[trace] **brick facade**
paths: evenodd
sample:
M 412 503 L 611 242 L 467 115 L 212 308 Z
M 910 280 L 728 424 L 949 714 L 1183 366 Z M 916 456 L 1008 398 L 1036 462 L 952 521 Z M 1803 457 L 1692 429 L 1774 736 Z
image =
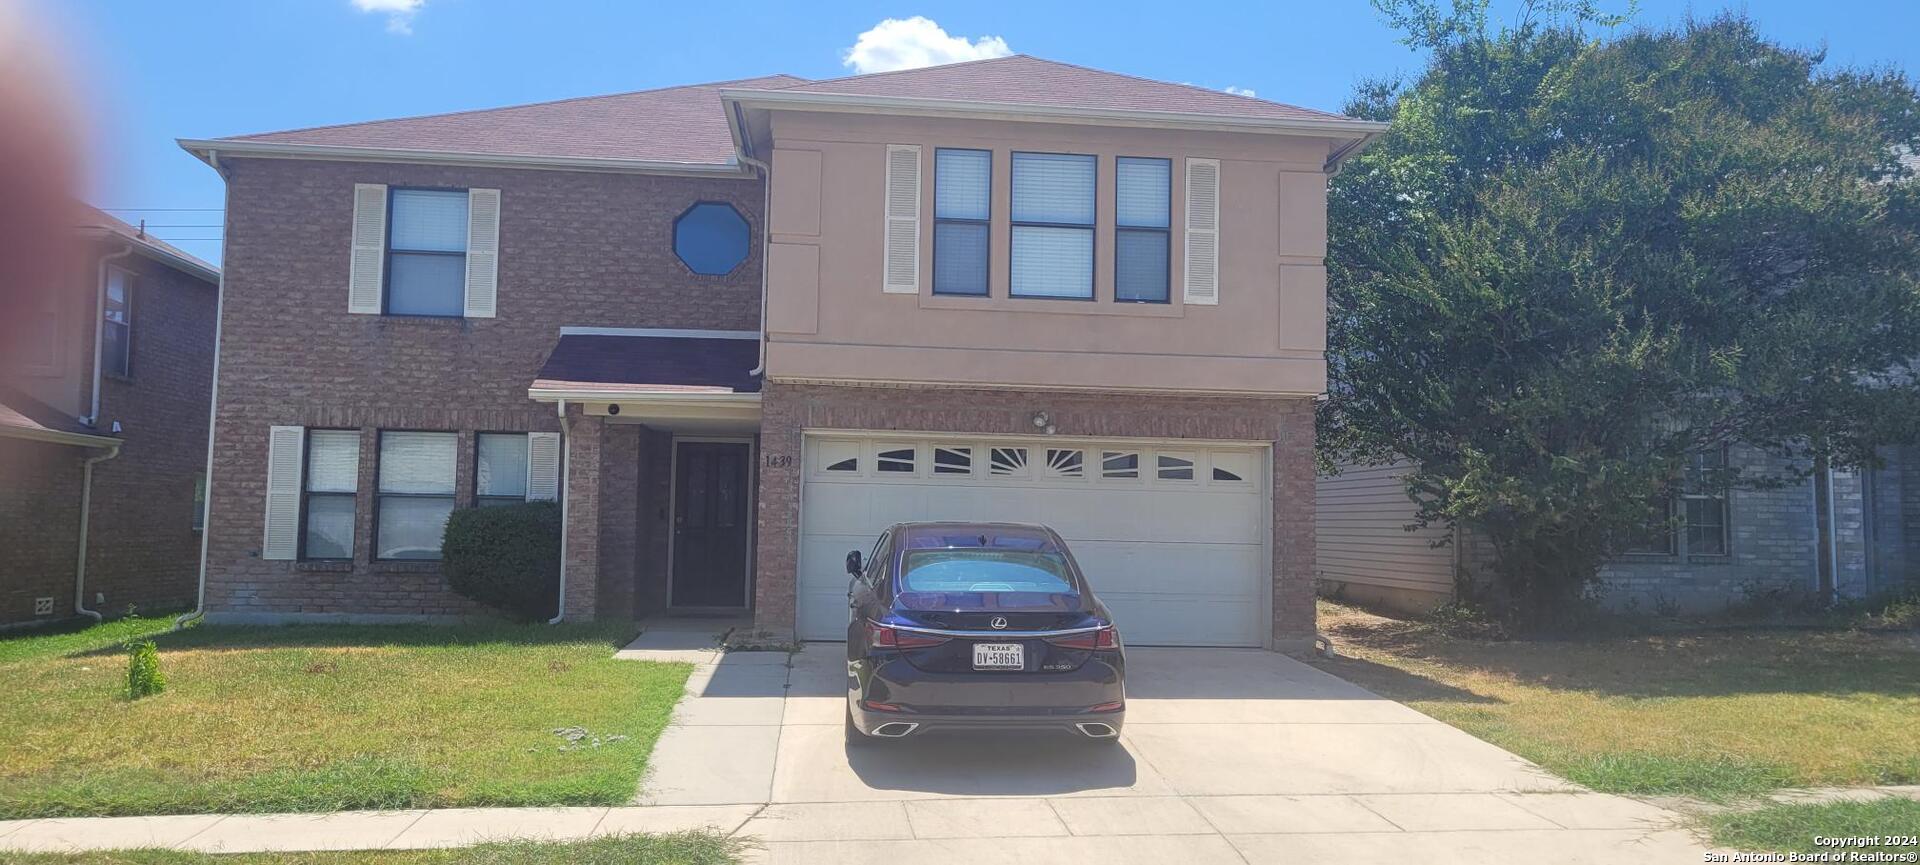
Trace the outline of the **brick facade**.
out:
M 0 581 L 0 626 L 64 618 L 72 614 L 73 586 L 76 559 L 82 458 L 99 452 L 94 449 L 0 437 L 0 515 L 0 549 L 6 557 L 0 563 L 7 577 Z M 35 600 L 46 597 L 55 599 L 52 614 L 35 614 Z
M 1726 555 L 1698 555 L 1687 549 L 1684 527 L 1671 554 L 1622 556 L 1601 567 L 1601 600 L 1614 608 L 1712 613 L 1749 598 L 1810 595 L 1816 591 L 1818 544 L 1815 491 L 1810 480 L 1769 489 L 1728 491 L 1729 547 Z M 1903 505 L 1915 488 L 1902 482 L 1912 473 L 1898 448 L 1889 452 L 1888 466 L 1874 473 L 1874 484 L 1863 483 L 1864 472 L 1834 472 L 1835 586 L 1840 597 L 1857 598 L 1892 590 L 1917 577 L 1907 570 L 1920 533 L 1906 531 Z M 1792 467 L 1781 459 L 1750 448 L 1734 447 L 1729 452 L 1729 464 L 1752 476 L 1777 476 Z M 1462 533 L 1461 567 L 1471 579 L 1486 579 L 1493 557 L 1491 545 L 1469 531 Z
M 190 608 L 196 597 L 201 536 L 193 527 L 196 478 L 205 468 L 218 294 L 214 285 L 135 254 L 112 263 L 134 273 L 129 376 L 103 376 L 98 429 L 109 432 L 119 422 L 120 456 L 97 464 L 94 470 L 85 601 L 95 609 L 110 615 L 124 612 L 129 605 L 149 610 Z
M 194 528 L 196 479 L 204 469 L 218 291 L 212 283 L 128 250 L 131 242 L 116 237 L 89 242 L 83 265 L 74 269 L 55 338 L 64 360 L 42 376 L 21 370 L 19 385 L 53 399 L 73 419 L 92 411 L 93 361 L 101 260 L 132 275 L 128 376 L 106 375 L 100 380 L 99 415 L 91 434 L 120 440 L 119 455 L 94 465 L 83 603 L 90 609 L 114 616 L 130 607 L 149 612 L 190 608 L 196 595 L 201 534 Z M 108 453 L 107 449 L 40 443 L 0 437 L 0 580 L 0 626 L 73 616 L 83 459 Z M 36 615 L 33 598 L 56 597 L 52 614 Z
M 1273 445 L 1273 646 L 1285 650 L 1304 649 L 1314 635 L 1314 489 L 1312 400 L 1305 399 L 1099 394 L 1030 391 L 801 385 L 774 381 L 763 390 L 758 491 L 755 628 L 777 634 L 792 634 L 796 624 L 796 585 L 803 431 L 828 429 L 1032 435 L 1032 414 L 1046 410 L 1060 436 L 1262 441 Z
M 208 560 L 208 606 L 213 615 L 234 618 L 431 616 L 471 614 L 474 607 L 447 590 L 436 563 L 372 561 L 378 429 L 455 431 L 461 434 L 456 503 L 471 503 L 474 433 L 560 430 L 554 408 L 528 399 L 525 391 L 564 326 L 749 330 L 758 327 L 761 183 L 751 180 L 415 165 L 235 158 L 227 161 L 229 199 L 225 301 Z M 348 314 L 347 292 L 353 189 L 357 182 L 398 186 L 501 189 L 498 317 L 491 319 L 446 319 Z M 362 434 L 355 556 L 348 564 L 261 560 L 267 432 L 274 425 L 358 429 Z M 637 474 L 630 470 L 638 428 L 612 425 L 603 437 L 599 418 L 575 418 L 573 534 L 569 539 L 568 616 L 588 618 L 605 602 L 631 609 L 631 589 L 601 588 L 603 575 L 618 582 L 626 564 L 603 565 L 602 553 L 625 557 L 633 541 L 602 542 L 600 530 L 629 539 L 638 513 Z M 673 255 L 673 219 L 697 201 L 727 201 L 747 218 L 755 236 L 749 260 L 724 277 L 694 275 Z

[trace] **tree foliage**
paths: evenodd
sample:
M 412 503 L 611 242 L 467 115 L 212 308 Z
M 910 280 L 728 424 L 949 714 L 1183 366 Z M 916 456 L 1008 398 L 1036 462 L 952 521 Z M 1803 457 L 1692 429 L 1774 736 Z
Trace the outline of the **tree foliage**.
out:
M 1417 81 L 1363 86 L 1349 113 L 1393 123 L 1388 134 L 1352 160 L 1330 189 L 1329 396 L 1319 416 L 1323 458 L 1331 462 L 1406 460 L 1422 520 L 1463 523 L 1493 543 L 1495 598 L 1505 612 L 1540 623 L 1578 606 L 1604 560 L 1630 547 L 1660 515 L 1652 503 L 1672 494 L 1690 454 L 1736 441 L 1795 460 L 1871 465 L 1877 446 L 1913 439 L 1920 414 L 1911 361 L 1920 355 L 1920 205 L 1907 154 L 1920 152 L 1920 101 L 1900 71 L 1828 69 L 1820 53 L 1775 45 L 1738 15 L 1598 39 L 1589 30 L 1614 23 L 1587 2 L 1544 3 L 1496 33 L 1481 0 L 1459 0 L 1449 11 L 1425 0 L 1378 0 L 1377 6 L 1431 57 Z M 1709 483 L 1757 487 L 1791 478 L 1726 469 Z

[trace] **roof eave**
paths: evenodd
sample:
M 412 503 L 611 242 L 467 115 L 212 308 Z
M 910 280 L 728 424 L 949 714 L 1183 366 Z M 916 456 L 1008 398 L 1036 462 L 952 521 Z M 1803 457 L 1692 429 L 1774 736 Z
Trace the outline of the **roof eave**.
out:
M 497 154 L 437 150 L 361 147 L 215 139 L 183 139 L 176 139 L 182 148 L 210 166 L 214 161 L 213 154 L 268 158 L 346 161 L 420 163 L 496 168 L 521 168 L 715 177 L 742 177 L 751 175 L 751 171 L 732 157 L 726 163 L 714 163 L 548 155 Z
M 143 238 L 108 226 L 98 225 L 83 225 L 80 229 L 98 233 L 102 239 L 114 239 L 132 244 L 137 252 L 162 264 L 190 274 L 210 283 L 218 284 L 220 277 L 219 269 L 207 263 L 149 243 Z
M 122 440 L 114 437 L 83 434 L 43 428 L 33 428 L 5 425 L 0 425 L 0 437 L 19 439 L 85 447 L 116 448 L 121 446 Z
M 723 102 L 772 109 L 784 108 L 865 113 L 889 113 L 981 118 L 1037 122 L 1060 122 L 1198 130 L 1323 136 L 1341 138 L 1363 138 L 1386 131 L 1386 123 L 1349 119 L 1261 118 L 1224 115 L 929 98 L 795 92 L 723 88 L 719 91 Z

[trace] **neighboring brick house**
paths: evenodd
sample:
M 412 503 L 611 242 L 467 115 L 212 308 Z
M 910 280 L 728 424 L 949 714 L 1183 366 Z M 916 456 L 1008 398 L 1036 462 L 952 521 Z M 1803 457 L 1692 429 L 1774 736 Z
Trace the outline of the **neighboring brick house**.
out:
M 8 346 L 0 389 L 0 554 L 0 627 L 64 619 L 90 612 L 122 614 L 129 605 L 148 610 L 189 608 L 196 593 L 219 277 L 216 268 L 109 215 L 81 206 L 82 256 L 65 268 L 69 278 L 28 299 L 26 337 Z
M 1638 550 L 1609 562 L 1600 569 L 1602 600 L 1613 607 L 1653 611 L 1717 612 L 1743 602 L 1816 598 L 1824 581 L 1830 580 L 1835 599 L 1856 599 L 1920 589 L 1920 460 L 1910 446 L 1882 450 L 1883 466 L 1869 471 L 1834 471 L 1831 501 L 1824 501 L 1810 480 L 1767 489 L 1714 490 L 1700 483 L 1686 488 L 1671 504 L 1672 525 Z M 1320 578 L 1327 593 L 1414 611 L 1430 608 L 1453 597 L 1456 578 L 1487 579 L 1494 553 L 1486 538 L 1438 526 L 1409 531 L 1416 510 L 1399 481 L 1400 467 L 1351 468 L 1319 480 Z M 1723 459 L 1750 477 L 1780 476 L 1793 468 L 1776 457 L 1738 445 L 1695 459 L 1698 465 Z
M 848 550 L 869 548 L 891 521 L 942 518 L 1047 521 L 1067 538 L 1134 643 L 1303 647 L 1313 635 L 1312 399 L 1325 388 L 1325 177 L 1383 126 L 1252 98 L 1019 57 L 814 82 L 778 76 L 453 114 L 181 143 L 226 178 L 229 206 L 205 589 L 209 616 L 244 621 L 420 619 L 476 612 L 446 587 L 437 562 L 439 529 L 451 509 L 517 499 L 560 498 L 566 519 L 562 614 L 567 618 L 750 614 L 759 630 L 816 640 L 845 636 Z

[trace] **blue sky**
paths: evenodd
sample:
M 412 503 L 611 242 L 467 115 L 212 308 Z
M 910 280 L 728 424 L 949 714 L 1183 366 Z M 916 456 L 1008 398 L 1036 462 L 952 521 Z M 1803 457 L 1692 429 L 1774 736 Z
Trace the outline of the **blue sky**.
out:
M 917 2 L 509 2 L 505 0 L 30 0 L 72 60 L 70 71 L 89 107 L 92 175 L 86 198 L 131 220 L 146 219 L 158 235 L 217 262 L 219 228 L 220 219 L 221 189 L 217 175 L 176 147 L 174 138 L 218 136 L 496 106 L 782 72 L 815 79 L 853 73 L 843 62 L 857 39 L 884 20 L 925 16 L 943 30 L 896 26 L 868 38 L 861 58 L 884 65 L 925 46 L 962 53 L 1007 50 L 1161 79 L 1251 90 L 1264 98 L 1336 111 L 1359 80 L 1418 69 L 1420 61 L 1362 0 L 1214 3 Z M 1827 46 L 1832 64 L 1920 66 L 1920 2 L 1755 0 L 1743 4 L 1642 0 L 1635 22 L 1653 26 L 1731 8 L 1747 11 L 1770 36 L 1795 46 Z

